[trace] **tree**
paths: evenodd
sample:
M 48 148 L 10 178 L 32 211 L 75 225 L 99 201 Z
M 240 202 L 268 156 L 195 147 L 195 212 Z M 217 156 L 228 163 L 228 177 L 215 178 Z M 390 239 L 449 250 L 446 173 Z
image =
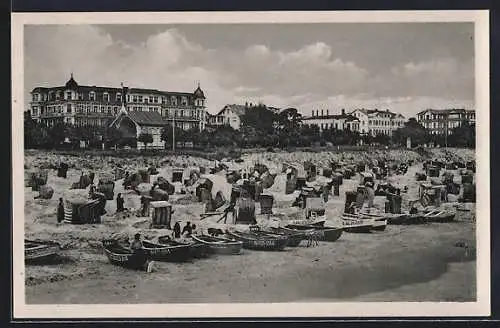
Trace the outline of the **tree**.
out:
M 43 125 L 39 123 L 32 119 L 30 111 L 24 111 L 24 144 L 25 148 L 37 148 L 50 146 L 50 140 L 47 132 L 47 128 Z
M 471 148 L 475 147 L 476 140 L 475 125 L 470 123 L 466 121 L 462 121 L 460 126 L 453 129 L 450 136 L 449 136 L 447 141 L 448 145 L 459 147 L 471 147 Z
M 407 140 L 408 136 L 411 140 L 412 145 L 422 145 L 428 143 L 431 139 L 429 132 L 419 123 L 417 122 L 415 118 L 410 118 L 405 124 L 404 126 L 398 129 L 393 132 L 393 141 L 398 144 L 402 145 L 406 145 Z
M 152 143 L 153 141 L 153 137 L 151 134 L 147 133 L 142 133 L 137 137 L 137 141 L 143 143 L 144 145 L 145 151 L 147 148 L 147 144 Z
M 109 148 L 119 144 L 123 138 L 123 134 L 122 131 L 113 126 L 111 127 L 106 127 L 104 131 L 104 137 L 103 139 Z

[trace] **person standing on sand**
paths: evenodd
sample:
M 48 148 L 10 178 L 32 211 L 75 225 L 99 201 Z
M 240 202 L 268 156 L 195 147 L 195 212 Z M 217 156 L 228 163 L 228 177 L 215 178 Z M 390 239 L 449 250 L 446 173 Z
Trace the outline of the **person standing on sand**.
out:
M 129 259 L 129 265 L 132 269 L 141 270 L 145 269 L 148 273 L 152 272 L 153 268 L 153 263 L 155 262 L 147 260 L 146 252 L 144 251 L 142 242 L 140 239 L 140 234 L 136 233 L 133 240 L 130 245 L 130 247 L 135 254 Z
M 368 206 L 369 208 L 373 207 L 374 199 L 374 185 L 371 181 L 367 181 L 365 184 L 365 186 L 367 194 L 368 202 Z
M 174 225 L 173 231 L 174 233 L 174 238 L 180 238 L 181 236 L 181 228 L 179 222 L 177 221 Z
M 59 198 L 59 202 L 57 210 L 57 222 L 60 223 L 64 220 L 64 211 L 63 198 Z
M 124 200 L 121 195 L 121 193 L 118 193 L 116 201 L 117 207 L 117 208 L 116 212 L 119 213 L 124 211 Z

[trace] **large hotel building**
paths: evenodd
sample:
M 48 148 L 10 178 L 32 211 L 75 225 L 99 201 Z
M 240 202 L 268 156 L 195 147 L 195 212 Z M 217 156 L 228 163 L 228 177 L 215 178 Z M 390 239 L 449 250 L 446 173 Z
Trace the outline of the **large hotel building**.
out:
M 205 102 L 206 98 L 199 85 L 193 93 L 163 91 L 148 89 L 122 87 L 120 88 L 78 85 L 72 75 L 64 86 L 54 87 L 37 87 L 32 90 L 31 113 L 32 118 L 49 126 L 58 122 L 62 122 L 79 126 L 102 126 L 110 124 L 123 106 L 127 112 L 155 112 L 160 114 L 166 125 L 175 122 L 176 126 L 186 130 L 197 128 L 202 131 L 205 127 L 207 116 Z
M 462 126 L 463 121 L 475 126 L 476 119 L 475 110 L 459 109 L 427 109 L 417 114 L 417 121 L 425 128 L 429 130 L 431 134 L 439 135 L 448 134 L 448 135 L 452 133 L 453 129 Z

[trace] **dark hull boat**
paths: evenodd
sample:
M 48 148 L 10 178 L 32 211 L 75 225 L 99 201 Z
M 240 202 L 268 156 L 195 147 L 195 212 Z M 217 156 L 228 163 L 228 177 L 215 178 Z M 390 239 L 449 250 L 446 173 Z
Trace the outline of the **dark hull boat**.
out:
M 343 228 L 306 225 L 302 226 L 298 225 L 288 225 L 282 229 L 284 229 L 293 232 L 293 231 L 298 232 L 303 232 L 305 236 L 305 240 L 312 233 L 314 233 L 315 238 L 320 241 L 334 242 L 340 238 L 343 232 Z
M 270 232 L 276 234 L 287 236 L 288 240 L 287 246 L 290 247 L 297 247 L 300 245 L 301 241 L 307 239 L 307 234 L 303 231 L 296 230 L 292 229 L 288 229 L 283 227 L 279 227 L 279 228 L 272 227 L 271 229 L 270 227 Z
M 208 247 L 211 253 L 217 254 L 230 255 L 236 255 L 240 254 L 243 246 L 243 241 L 232 240 L 227 238 L 217 237 L 204 235 L 194 236 L 193 234 L 192 239 L 195 241 Z
M 45 261 L 49 260 L 53 258 L 57 255 L 60 250 L 60 244 L 52 241 L 27 240 L 24 240 L 24 252 L 25 262 L 34 262 Z
M 132 269 L 137 269 L 141 268 L 145 269 L 148 262 L 147 256 L 141 257 L 137 257 L 135 253 L 129 248 L 124 247 L 120 245 L 114 241 L 103 241 L 104 251 L 110 262 L 115 265 Z
M 234 232 L 228 231 L 227 234 L 236 240 L 243 242 L 243 248 L 247 249 L 256 250 L 276 251 L 280 251 L 284 249 L 288 242 L 288 238 L 284 236 L 265 234 L 256 233 L 252 232 Z
M 149 257 L 153 260 L 159 261 L 174 262 L 186 262 L 191 259 L 192 255 L 191 247 L 188 245 L 168 245 L 158 244 L 146 241 L 143 241 L 143 248 L 146 252 Z
M 408 225 L 423 224 L 427 222 L 426 218 L 421 214 L 399 214 L 401 215 L 396 215 L 388 217 L 387 220 L 388 224 L 393 225 Z
M 158 243 L 162 245 L 173 246 L 186 246 L 190 248 L 191 257 L 197 259 L 206 258 L 210 256 L 210 251 L 209 247 L 203 244 L 193 240 L 192 242 L 182 242 L 171 239 L 169 236 L 158 237 Z

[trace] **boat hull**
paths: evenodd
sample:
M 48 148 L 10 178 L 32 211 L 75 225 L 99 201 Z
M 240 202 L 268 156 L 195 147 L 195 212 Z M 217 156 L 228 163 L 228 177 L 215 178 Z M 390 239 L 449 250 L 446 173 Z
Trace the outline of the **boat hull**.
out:
M 153 260 L 159 261 L 172 262 L 185 262 L 189 261 L 192 257 L 192 253 L 191 249 L 189 245 L 170 245 L 156 244 L 149 242 L 143 241 L 143 248 L 148 256 Z
M 205 245 L 209 248 L 210 252 L 214 254 L 227 255 L 236 255 L 240 254 L 243 246 L 243 242 L 239 241 L 222 238 L 207 236 L 192 236 L 193 240 L 197 242 Z
M 116 243 L 110 242 L 103 242 L 104 250 L 105 254 L 110 262 L 115 265 L 131 269 L 144 269 L 148 262 L 147 256 L 142 257 L 141 263 L 134 261 L 134 252 L 127 248 L 122 247 Z
M 25 262 L 32 262 L 47 261 L 53 258 L 57 255 L 60 250 L 60 244 L 56 243 L 57 242 L 41 241 L 25 240 L 24 244 L 25 246 L 24 252 Z
M 269 236 L 265 237 L 261 235 L 251 234 L 245 234 L 232 232 L 228 232 L 228 235 L 237 240 L 242 241 L 243 245 L 243 248 L 252 250 L 275 251 L 282 251 L 286 247 L 288 242 L 288 238 L 282 237 L 271 237 Z

